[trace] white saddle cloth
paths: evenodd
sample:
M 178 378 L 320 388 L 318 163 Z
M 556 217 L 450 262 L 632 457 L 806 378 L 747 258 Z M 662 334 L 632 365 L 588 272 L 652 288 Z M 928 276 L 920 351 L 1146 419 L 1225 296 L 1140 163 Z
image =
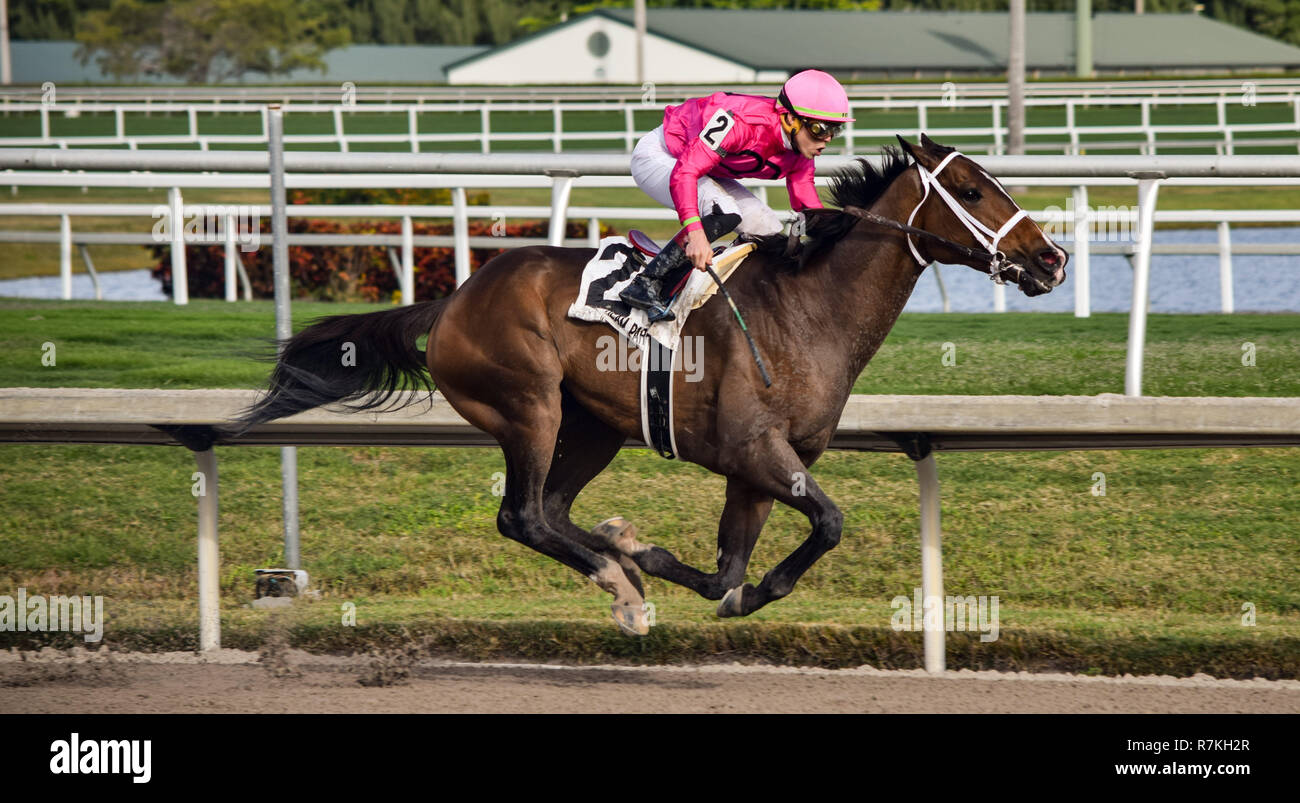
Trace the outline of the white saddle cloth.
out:
M 607 323 L 639 348 L 645 349 L 647 337 L 676 352 L 679 346 L 681 333 L 690 311 L 702 306 L 717 290 L 717 286 L 707 272 L 692 270 L 686 284 L 669 306 L 676 319 L 648 324 L 647 312 L 631 307 L 620 299 L 619 294 L 634 280 L 639 263 L 627 264 L 633 247 L 624 236 L 612 236 L 601 239 L 594 258 L 584 268 L 577 300 L 568 309 L 569 318 Z M 751 242 L 731 247 L 713 259 L 714 269 L 724 283 L 754 247 Z

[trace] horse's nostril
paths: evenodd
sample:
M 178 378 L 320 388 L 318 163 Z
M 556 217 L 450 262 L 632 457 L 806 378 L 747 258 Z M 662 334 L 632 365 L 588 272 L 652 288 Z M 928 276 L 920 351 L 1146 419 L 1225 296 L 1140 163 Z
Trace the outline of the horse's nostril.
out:
M 1054 249 L 1042 251 L 1038 256 L 1038 260 L 1041 265 L 1048 268 L 1054 268 L 1061 264 L 1061 257 L 1059 252 Z

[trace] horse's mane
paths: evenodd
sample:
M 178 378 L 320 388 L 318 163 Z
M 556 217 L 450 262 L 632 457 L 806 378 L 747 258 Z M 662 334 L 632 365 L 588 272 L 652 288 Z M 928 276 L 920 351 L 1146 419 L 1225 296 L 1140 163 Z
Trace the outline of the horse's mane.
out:
M 837 207 L 856 206 L 867 210 L 911 164 L 900 149 L 887 145 L 882 150 L 881 168 L 877 170 L 868 160 L 859 158 L 834 173 L 831 180 L 829 202 Z M 779 233 L 759 238 L 756 242 L 756 253 L 767 255 L 772 265 L 797 270 L 824 252 L 846 235 L 859 219 L 851 215 L 824 213 L 807 216 L 807 227 L 805 233 L 808 239 L 795 255 L 787 257 L 788 238 L 785 233 Z

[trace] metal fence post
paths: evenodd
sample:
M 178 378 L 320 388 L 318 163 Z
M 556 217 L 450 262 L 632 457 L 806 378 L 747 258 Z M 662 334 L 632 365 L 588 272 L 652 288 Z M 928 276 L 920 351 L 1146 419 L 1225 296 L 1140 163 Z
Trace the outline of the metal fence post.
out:
M 915 462 L 920 490 L 920 515 L 921 535 L 924 663 L 927 673 L 943 673 L 946 668 L 945 639 L 945 603 L 943 582 L 940 490 L 936 460 L 933 451 Z M 931 611 L 937 613 L 938 621 L 934 621 Z
M 466 191 L 464 187 L 456 187 L 451 190 L 453 205 L 453 225 L 455 280 L 457 288 L 469 278 L 470 272 L 470 257 L 468 237 L 468 221 Z
M 409 306 L 415 303 L 415 289 L 413 251 L 413 225 L 412 218 L 408 215 L 403 215 L 401 223 L 401 257 L 402 263 L 401 281 L 402 293 L 401 306 Z
M 562 152 L 562 137 L 563 133 L 562 118 L 562 110 L 557 99 L 553 106 L 553 133 L 552 137 L 553 143 L 553 149 L 556 154 Z
M 335 135 L 339 148 L 340 152 L 349 152 L 348 144 L 345 135 L 344 126 L 342 118 L 342 107 L 334 107 L 332 113 L 334 125 Z
M 1074 220 L 1073 238 L 1075 265 L 1074 297 L 1075 303 L 1075 318 L 1090 318 L 1090 253 L 1091 219 L 1087 188 L 1084 184 L 1074 188 L 1073 196 L 1074 204 L 1073 212 Z
M 564 242 L 567 219 L 567 212 L 573 181 L 577 174 L 576 170 L 547 170 L 546 174 L 552 178 L 551 209 L 551 216 L 549 232 L 549 244 L 553 246 L 562 246 Z
M 236 274 L 236 263 L 238 259 L 235 240 L 235 219 L 233 214 L 227 213 L 224 220 L 225 292 L 225 301 L 230 302 L 237 301 Z
M 1067 152 L 1073 155 L 1078 155 L 1080 151 L 1079 133 L 1076 126 L 1076 107 L 1074 101 L 1067 101 L 1066 108 L 1067 121 L 1066 124 L 1069 130 L 1070 142 L 1070 147 Z
M 943 280 L 939 264 L 935 263 L 930 267 L 936 279 L 941 298 L 942 306 L 942 311 L 946 313 L 951 312 L 950 299 Z
M 78 247 L 92 282 L 96 300 L 103 300 L 102 287 L 97 272 L 94 267 L 93 262 L 90 256 L 87 246 L 83 244 Z
M 60 262 L 61 292 L 63 300 L 70 300 L 72 296 L 72 246 L 70 224 L 70 215 L 60 215 Z
M 1133 266 L 1134 275 L 1129 327 L 1129 339 L 1126 364 L 1125 395 L 1142 396 L 1143 357 L 1147 311 L 1149 300 L 1149 275 L 1152 247 L 1154 215 L 1158 192 L 1159 180 L 1165 177 L 1165 173 L 1152 171 L 1131 174 L 1138 180 L 1138 218 L 1139 232 L 1137 248 Z
M 995 154 L 1000 155 L 1004 154 L 1004 135 L 1001 120 L 1001 105 L 995 101 L 992 105 L 992 119 L 995 147 Z
M 220 598 L 219 575 L 218 504 L 218 470 L 215 452 L 210 449 L 194 452 L 203 484 L 203 493 L 198 496 L 198 592 L 199 614 L 199 645 L 201 652 L 220 648 Z
M 281 107 L 273 104 L 267 109 L 269 165 L 270 171 L 273 245 L 272 246 L 277 339 L 283 344 L 292 334 L 290 307 L 290 288 L 283 139 L 283 113 Z M 297 465 L 297 451 L 295 446 L 281 447 L 281 462 L 285 556 L 287 568 L 300 569 Z
M 169 191 L 171 235 L 171 247 L 170 252 L 172 271 L 173 297 L 174 303 L 180 305 L 188 304 L 188 286 L 187 267 L 184 236 L 184 213 L 182 193 L 179 187 L 172 187 Z
M 1235 308 L 1233 290 L 1233 274 L 1231 244 L 1229 222 L 1225 220 L 1218 222 L 1219 267 L 1219 274 L 1221 297 L 1221 311 L 1226 314 L 1232 314 Z

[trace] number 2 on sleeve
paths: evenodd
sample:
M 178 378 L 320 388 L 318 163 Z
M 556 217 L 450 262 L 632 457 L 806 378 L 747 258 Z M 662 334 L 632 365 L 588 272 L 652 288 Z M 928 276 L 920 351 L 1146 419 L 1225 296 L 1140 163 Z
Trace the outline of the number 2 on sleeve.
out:
M 721 144 L 733 126 L 735 121 L 730 112 L 724 108 L 719 108 L 714 110 L 698 137 L 710 148 L 716 151 L 722 152 Z

